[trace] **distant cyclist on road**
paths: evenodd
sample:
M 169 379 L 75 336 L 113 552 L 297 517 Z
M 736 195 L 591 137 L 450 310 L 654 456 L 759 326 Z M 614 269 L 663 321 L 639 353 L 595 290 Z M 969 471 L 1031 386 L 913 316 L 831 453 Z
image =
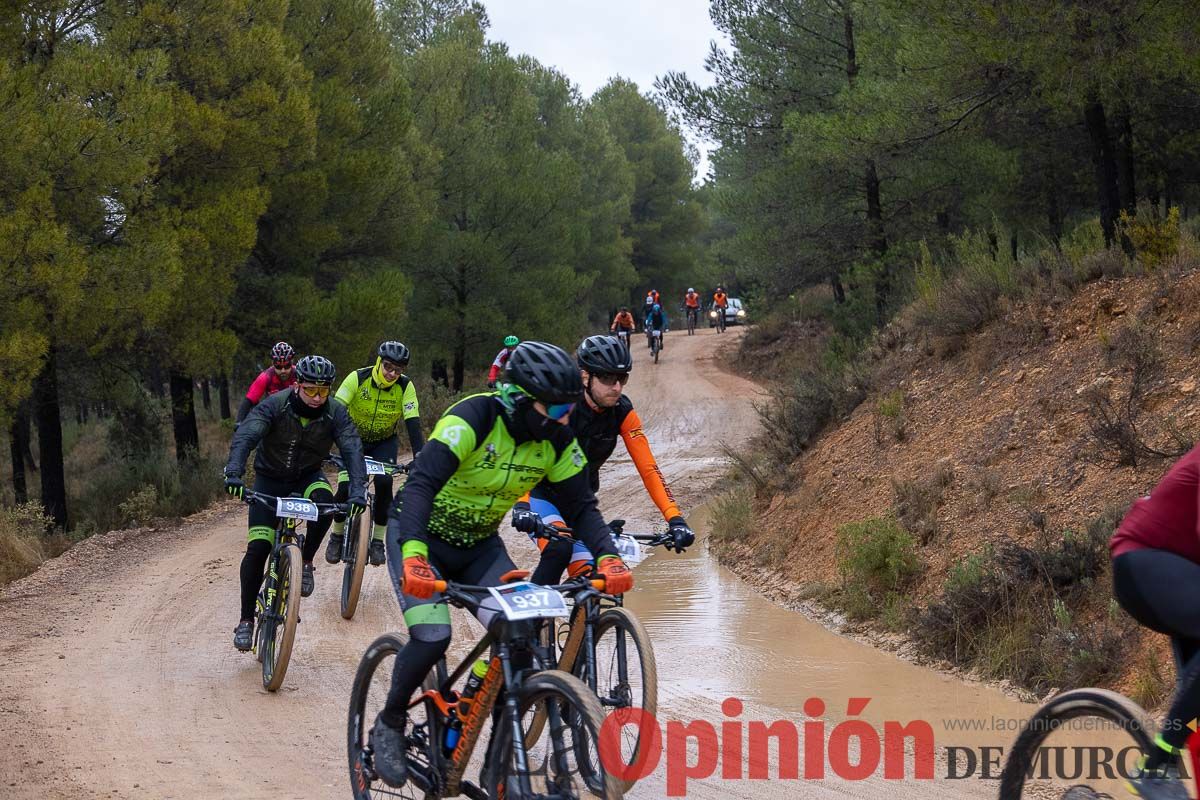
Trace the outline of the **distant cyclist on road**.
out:
M 636 329 L 636 323 L 633 316 L 627 307 L 622 306 L 619 311 L 615 316 L 610 327 L 610 332 L 617 334 L 623 331 L 627 333 L 631 336 Z
M 596 335 L 587 338 L 580 344 L 576 356 L 584 387 L 584 402 L 573 411 L 569 424 L 586 456 L 588 477 L 592 491 L 599 492 L 601 466 L 613 454 L 619 436 L 633 461 L 647 491 L 667 522 L 673 538 L 672 548 L 680 552 L 694 543 L 694 534 L 687 524 L 659 468 L 632 402 L 623 392 L 628 383 L 633 360 L 622 341 L 612 336 Z M 577 540 L 536 538 L 535 542 L 542 550 L 541 558 L 531 581 L 548 586 L 558 583 L 565 569 L 573 577 L 588 572 L 593 567 L 593 557 L 586 544 Z M 541 523 L 560 526 L 565 524 L 559 510 L 555 487 L 542 484 L 533 489 L 526 502 L 519 503 L 513 513 L 513 524 L 526 532 L 536 531 Z M 537 521 L 522 517 L 531 513 L 537 515 Z
M 654 305 L 660 303 L 660 294 L 655 288 L 648 291 L 644 304 L 643 318 L 649 315 Z
M 520 342 L 519 338 L 514 335 L 510 335 L 504 338 L 504 347 L 496 356 L 489 371 L 487 386 L 490 389 L 494 389 L 496 385 L 497 381 L 513 351 Z
M 694 288 L 689 288 L 685 296 L 684 303 L 685 312 L 693 327 L 698 323 L 700 310 L 700 295 L 696 292 Z
M 1114 595 L 1121 607 L 1143 626 L 1169 636 L 1180 663 L 1176 694 L 1155 740 L 1156 746 L 1139 766 L 1139 773 L 1126 782 L 1133 793 L 1147 800 L 1187 800 L 1190 794 L 1180 778 L 1179 762 L 1192 731 L 1187 725 L 1200 716 L 1200 523 L 1197 499 L 1200 494 L 1200 447 L 1194 448 L 1173 466 L 1148 496 L 1135 501 L 1110 541 Z
M 654 304 L 644 323 L 644 328 L 647 338 L 647 346 L 652 347 L 655 330 L 663 333 L 659 343 L 660 349 L 665 345 L 665 334 L 669 329 L 667 314 L 660 304 Z
M 398 423 L 404 421 L 413 456 L 417 455 L 424 443 L 415 385 L 403 372 L 410 360 L 410 350 L 400 341 L 386 341 L 379 345 L 375 364 L 350 373 L 338 388 L 335 399 L 345 406 L 361 437 L 365 456 L 381 461 L 394 462 L 399 454 Z M 369 560 L 372 565 L 382 565 L 385 561 L 384 543 L 389 509 L 392 501 L 392 475 L 375 475 L 374 480 L 374 528 L 369 551 Z M 332 564 L 338 563 L 342 552 L 346 518 L 335 518 L 325 555 L 326 561 Z M 345 502 L 348 495 L 348 473 L 342 470 L 338 477 L 337 502 Z
M 267 397 L 295 385 L 296 378 L 293 366 L 294 350 L 288 343 L 280 341 L 271 350 L 272 367 L 265 370 L 257 376 L 250 386 L 239 408 L 235 421 L 240 424 L 257 404 Z
M 366 472 L 359 435 L 344 405 L 327 402 L 336 371 L 331 361 L 315 355 L 302 358 L 296 365 L 297 386 L 273 395 L 257 406 L 235 432 L 224 471 L 226 492 L 240 499 L 244 494 L 243 476 L 249 453 L 256 448 L 254 491 L 276 496 L 299 495 L 318 503 L 333 503 L 333 493 L 320 468 L 336 442 L 349 471 L 352 489 L 349 502 L 359 511 L 366 510 L 364 491 Z M 264 569 L 274 544 L 276 519 L 274 509 L 255 502 L 249 509 L 248 545 L 240 567 L 241 599 L 240 620 L 234 631 L 234 647 L 245 652 L 251 648 L 256 597 L 264 576 Z M 329 517 L 307 524 L 303 555 L 302 596 L 310 596 L 315 586 L 312 561 L 329 526 Z
M 564 422 L 583 393 L 579 370 L 566 351 L 542 342 L 524 342 L 515 349 L 505 368 L 505 381 L 499 391 L 470 396 L 452 406 L 439 421 L 395 502 L 389 519 L 387 552 L 389 569 L 411 636 L 396 658 L 391 689 L 371 733 L 375 770 L 386 783 L 397 787 L 406 781 L 405 741 L 406 711 L 411 695 L 448 648 L 451 640 L 450 610 L 434 584 L 438 578 L 475 585 L 497 585 L 514 567 L 496 528 L 517 499 L 543 480 L 555 489 L 564 516 L 598 559 L 598 570 L 611 594 L 621 594 L 632 588 L 633 576 L 619 556 L 588 483 L 585 456 Z M 495 610 L 484 609 L 480 615 L 485 625 Z

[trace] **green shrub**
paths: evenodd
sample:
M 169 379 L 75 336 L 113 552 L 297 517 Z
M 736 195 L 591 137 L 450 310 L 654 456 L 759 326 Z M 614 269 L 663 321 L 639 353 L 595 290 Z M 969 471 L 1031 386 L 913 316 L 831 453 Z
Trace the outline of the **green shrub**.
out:
M 1089 522 L 1084 535 L 1066 532 L 1060 538 L 1029 548 L 1005 541 L 998 548 L 990 545 L 952 566 L 939 597 L 914 618 L 912 631 L 923 648 L 933 655 L 976 668 L 989 677 L 1010 679 L 1040 690 L 1053 686 L 1095 684 L 1119 671 L 1123 639 L 1128 636 L 1130 624 L 1112 609 L 1101 620 L 1081 621 L 1076 612 L 1099 590 L 1107 594 L 1106 584 L 1098 579 L 1108 564 L 1107 540 L 1121 512 L 1112 508 Z
M 1179 251 L 1181 239 L 1179 208 L 1171 207 L 1165 218 L 1154 212 L 1148 205 L 1135 216 L 1131 216 L 1125 211 L 1121 212 L 1119 223 L 1121 229 L 1133 245 L 1139 260 L 1149 270 L 1158 269 Z
M 843 584 L 865 588 L 871 596 L 881 601 L 887 593 L 902 589 L 921 572 L 921 563 L 914 538 L 891 517 L 878 517 L 840 526 L 837 531 L 836 559 Z
M 753 528 L 754 518 L 752 506 L 753 492 L 745 486 L 732 489 L 718 496 L 711 505 L 711 517 L 710 536 L 714 542 L 719 544 L 743 541 Z
M 40 504 L 33 502 L 11 507 L 0 507 L 0 586 L 22 577 L 34 571 L 50 555 L 47 551 L 45 537 L 53 525 L 53 520 L 47 516 Z
M 945 266 L 935 264 L 926 246 L 922 248 L 915 279 L 918 299 L 917 321 L 936 335 L 954 337 L 973 332 L 1003 313 L 1007 299 L 1019 296 L 1025 292 L 1035 271 L 1033 264 L 1014 260 L 1008 244 L 1010 233 L 996 222 L 990 230 L 967 231 L 950 239 L 950 251 L 945 258 Z
M 876 442 L 881 445 L 889 436 L 897 441 L 902 441 L 906 438 L 907 426 L 907 417 L 905 412 L 904 395 L 901 390 L 896 390 L 878 398 L 876 402 L 874 424 Z
M 158 503 L 158 491 L 154 485 L 145 485 L 131 494 L 125 501 L 119 504 L 118 509 L 129 525 L 136 526 L 146 523 L 154 516 Z

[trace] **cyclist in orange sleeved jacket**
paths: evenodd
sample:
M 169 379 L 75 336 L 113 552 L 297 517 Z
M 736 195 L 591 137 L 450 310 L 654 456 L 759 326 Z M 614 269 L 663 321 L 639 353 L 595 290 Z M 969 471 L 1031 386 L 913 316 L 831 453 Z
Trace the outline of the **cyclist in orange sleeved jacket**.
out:
M 610 327 L 610 332 L 615 333 L 622 329 L 632 332 L 636 329 L 636 323 L 632 314 L 626 307 L 623 307 L 615 316 Z
M 688 526 L 658 466 L 631 400 L 623 392 L 633 365 L 629 351 L 617 336 L 590 336 L 578 347 L 577 356 L 585 388 L 584 400 L 572 412 L 569 424 L 586 456 L 589 476 L 593 492 L 599 491 L 599 469 L 614 451 L 618 437 L 623 441 L 649 494 L 667 522 L 674 539 L 671 548 L 681 552 L 694 543 L 694 534 Z M 591 570 L 593 556 L 581 542 L 562 539 L 548 540 L 539 537 L 536 542 L 543 552 L 531 581 L 545 585 L 558 583 L 565 568 L 574 576 Z M 513 508 L 513 524 L 520 530 L 536 530 L 538 517 L 542 523 L 563 526 L 552 490 L 540 484 Z

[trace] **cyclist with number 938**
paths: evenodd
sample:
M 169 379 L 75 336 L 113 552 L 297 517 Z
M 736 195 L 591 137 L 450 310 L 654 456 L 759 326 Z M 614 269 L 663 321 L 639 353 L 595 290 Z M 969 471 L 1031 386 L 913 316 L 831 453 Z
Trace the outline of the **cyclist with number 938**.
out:
M 350 474 L 350 503 L 356 514 L 366 509 L 365 489 L 366 469 L 360 437 L 344 405 L 327 402 L 336 373 L 333 363 L 321 356 L 312 355 L 303 358 L 296 364 L 297 386 L 277 393 L 258 404 L 234 434 L 224 472 L 226 492 L 241 499 L 245 491 L 243 477 L 249 453 L 256 448 L 254 491 L 276 496 L 300 495 L 317 503 L 333 503 L 333 492 L 320 468 L 336 442 Z M 247 652 L 252 646 L 255 600 L 264 576 L 264 570 L 274 542 L 275 516 L 272 508 L 258 504 L 250 505 L 248 543 L 240 568 L 241 614 L 233 635 L 236 649 Z M 311 595 L 314 585 L 312 561 L 331 522 L 327 517 L 308 525 L 303 554 L 302 597 Z
M 474 585 L 498 585 L 514 567 L 496 528 L 519 497 L 544 480 L 555 488 L 563 515 L 597 558 L 599 577 L 605 579 L 607 592 L 620 595 L 633 587 L 633 576 L 620 557 L 589 486 L 585 456 L 565 422 L 584 392 L 578 367 L 565 350 L 539 341 L 518 344 L 506 364 L 500 390 L 471 396 L 456 403 L 442 416 L 394 503 L 388 526 L 387 561 L 411 638 L 396 657 L 391 690 L 371 733 L 375 772 L 388 784 L 399 787 L 407 779 L 405 752 L 406 711 L 411 695 L 446 652 L 451 640 L 450 611 L 436 584 L 438 579 Z M 490 599 L 478 613 L 485 628 L 497 609 Z

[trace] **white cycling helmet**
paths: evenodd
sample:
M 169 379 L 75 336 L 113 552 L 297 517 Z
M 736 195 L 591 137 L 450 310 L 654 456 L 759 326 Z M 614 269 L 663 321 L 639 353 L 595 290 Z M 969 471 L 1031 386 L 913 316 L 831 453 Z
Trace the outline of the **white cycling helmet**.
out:
M 691 293 L 695 291 L 694 288 L 689 287 L 688 292 L 689 293 Z

